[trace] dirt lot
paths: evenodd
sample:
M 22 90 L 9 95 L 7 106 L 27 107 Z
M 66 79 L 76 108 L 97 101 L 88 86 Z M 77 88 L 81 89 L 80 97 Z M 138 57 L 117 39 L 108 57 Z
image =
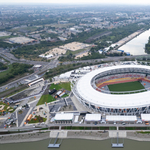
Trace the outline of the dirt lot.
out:
M 33 90 L 26 90 L 20 93 L 15 95 L 16 96 L 9 97 L 13 100 L 16 100 L 24 98 L 26 98 L 29 94 L 31 92 L 36 89 L 31 89 Z

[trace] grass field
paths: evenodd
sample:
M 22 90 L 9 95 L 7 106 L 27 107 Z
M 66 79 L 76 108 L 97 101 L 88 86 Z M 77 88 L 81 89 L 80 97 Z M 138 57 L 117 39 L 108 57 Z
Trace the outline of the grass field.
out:
M 63 89 L 62 88 L 66 90 L 71 91 L 71 89 L 70 82 L 62 82 L 64 83 L 55 84 L 51 84 L 50 89 L 54 89 L 55 88 L 57 90 Z M 45 102 L 48 103 L 56 100 L 53 98 L 54 97 L 48 94 L 45 95 L 42 95 L 40 99 L 37 104 L 38 105 L 44 104 Z M 66 94 L 62 97 L 66 97 L 69 95 L 67 94 Z
M 37 104 L 37 106 L 45 103 L 45 102 L 48 103 L 56 100 L 50 95 L 48 94 L 46 95 L 42 95 L 40 99 Z
M 65 94 L 61 97 L 64 98 L 69 96 L 69 94 Z
M 133 91 L 142 89 L 146 89 L 144 87 L 140 82 L 136 81 L 134 82 L 129 82 L 116 84 L 108 85 L 109 90 L 112 91 L 119 91 L 117 92 L 124 91 Z
M 65 54 L 67 55 L 71 54 L 70 53 L 74 55 L 82 52 L 86 50 L 87 49 L 80 49 L 75 51 L 67 50 Z
M 71 91 L 71 89 L 70 82 L 61 82 L 63 83 L 56 84 L 52 84 L 50 87 L 50 89 L 54 89 L 55 88 L 57 90 L 59 90 L 63 88 L 69 91 Z

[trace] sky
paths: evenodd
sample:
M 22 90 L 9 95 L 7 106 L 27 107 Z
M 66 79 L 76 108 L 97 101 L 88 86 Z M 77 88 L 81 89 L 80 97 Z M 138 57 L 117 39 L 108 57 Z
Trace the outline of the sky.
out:
M 11 4 L 16 3 L 56 3 L 60 4 L 59 3 L 63 4 L 70 3 L 70 4 L 73 3 L 77 3 L 81 4 L 86 3 L 86 4 L 88 3 L 92 3 L 92 4 L 96 3 L 111 4 L 141 4 L 145 5 L 150 4 L 150 0 L 0 0 L 0 3 L 10 4 L 11 2 Z

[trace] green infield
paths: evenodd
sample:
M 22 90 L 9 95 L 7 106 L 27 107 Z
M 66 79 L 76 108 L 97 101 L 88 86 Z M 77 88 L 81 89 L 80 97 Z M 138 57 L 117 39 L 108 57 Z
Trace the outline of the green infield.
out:
M 134 81 L 136 82 L 129 82 L 116 84 L 108 85 L 109 90 L 112 91 L 116 91 L 120 92 L 125 91 L 133 91 L 138 90 L 145 89 L 143 85 L 138 81 Z

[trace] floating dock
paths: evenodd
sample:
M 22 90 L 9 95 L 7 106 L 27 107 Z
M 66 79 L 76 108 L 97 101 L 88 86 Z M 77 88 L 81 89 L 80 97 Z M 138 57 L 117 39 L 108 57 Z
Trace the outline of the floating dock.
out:
M 51 138 L 49 142 L 48 148 L 59 148 L 61 144 L 62 143 L 56 144 L 56 143 L 58 139 L 59 132 L 58 132 L 55 140 L 53 144 L 50 144 L 51 140 Z
M 117 143 L 112 143 L 112 148 L 123 148 L 124 147 L 124 143 L 118 143 L 118 138 L 119 140 L 118 133 L 117 131 Z

